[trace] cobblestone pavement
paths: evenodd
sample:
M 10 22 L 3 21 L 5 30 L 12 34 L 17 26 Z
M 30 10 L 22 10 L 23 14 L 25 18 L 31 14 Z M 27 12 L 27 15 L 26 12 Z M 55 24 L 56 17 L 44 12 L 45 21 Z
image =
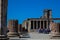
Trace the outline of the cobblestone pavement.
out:
M 60 39 L 49 39 L 51 38 L 50 34 L 43 34 L 35 32 L 31 32 L 33 33 L 29 33 L 30 37 L 31 38 L 25 38 L 13 37 L 9 39 L 11 40 L 60 40 Z

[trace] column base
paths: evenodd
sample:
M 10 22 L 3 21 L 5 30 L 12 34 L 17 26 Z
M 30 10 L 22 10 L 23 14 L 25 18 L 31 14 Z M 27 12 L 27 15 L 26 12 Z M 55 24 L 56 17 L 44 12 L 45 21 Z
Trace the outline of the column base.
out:
M 17 37 L 19 34 L 15 32 L 10 32 L 6 34 L 9 36 L 7 37 Z
M 9 38 L 8 37 L 4 35 L 0 35 L 0 40 L 9 40 Z

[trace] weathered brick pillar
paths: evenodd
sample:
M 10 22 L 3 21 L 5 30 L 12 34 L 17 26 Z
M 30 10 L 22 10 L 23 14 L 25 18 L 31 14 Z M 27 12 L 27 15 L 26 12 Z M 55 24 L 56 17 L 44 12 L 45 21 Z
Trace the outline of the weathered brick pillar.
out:
M 8 0 L 0 0 L 0 40 L 8 40 L 7 37 L 7 6 L 8 2 L 7 4 Z
M 60 23 L 56 23 L 54 29 L 55 27 L 54 32 L 55 30 L 54 36 L 60 36 Z
M 51 38 L 60 38 L 60 23 L 50 23 L 51 34 Z
M 14 36 L 18 36 L 18 20 L 9 20 L 8 24 L 8 28 L 9 32 L 7 34 L 9 37 Z

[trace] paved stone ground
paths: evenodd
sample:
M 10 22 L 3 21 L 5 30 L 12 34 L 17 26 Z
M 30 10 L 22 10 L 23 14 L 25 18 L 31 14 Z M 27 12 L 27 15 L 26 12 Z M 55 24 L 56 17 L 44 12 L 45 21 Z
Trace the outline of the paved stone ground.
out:
M 60 40 L 60 39 L 49 39 L 51 38 L 50 34 L 43 34 L 35 32 L 31 32 L 33 33 L 29 33 L 30 37 L 31 38 L 25 38 L 13 37 L 9 39 L 11 40 Z

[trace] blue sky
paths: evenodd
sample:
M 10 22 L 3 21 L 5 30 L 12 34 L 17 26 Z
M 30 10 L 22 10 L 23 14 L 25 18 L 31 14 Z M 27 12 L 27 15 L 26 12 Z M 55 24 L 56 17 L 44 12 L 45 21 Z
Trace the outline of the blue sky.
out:
M 19 23 L 21 23 L 28 18 L 38 18 L 42 16 L 43 14 L 43 10 L 46 9 L 52 9 L 52 15 L 55 19 L 55 17 L 58 18 L 56 17 L 60 18 L 60 0 L 8 0 L 8 10 L 7 14 L 8 12 L 7 17 L 8 20 L 13 19 L 18 19 Z

